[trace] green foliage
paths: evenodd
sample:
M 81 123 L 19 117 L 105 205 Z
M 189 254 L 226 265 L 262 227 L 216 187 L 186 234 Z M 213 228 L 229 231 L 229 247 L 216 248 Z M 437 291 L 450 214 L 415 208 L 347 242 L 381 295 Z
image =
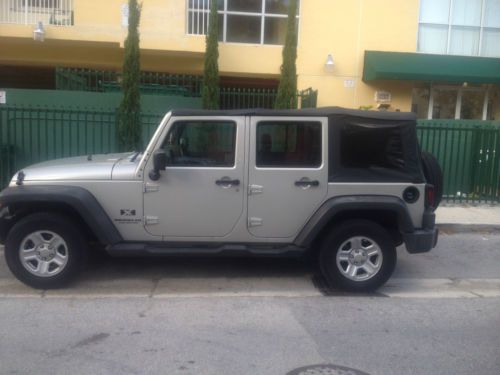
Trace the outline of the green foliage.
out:
M 363 105 L 358 107 L 360 108 L 358 109 L 368 111 L 374 108 L 373 107 L 372 105 L 367 105 L 363 106 Z
M 140 23 L 141 5 L 135 0 L 129 0 L 129 11 L 128 34 L 125 42 L 125 46 L 122 82 L 123 97 L 118 110 L 118 134 L 120 147 L 121 151 L 139 150 L 142 146 L 141 136 L 142 132 L 140 100 L 140 60 L 139 33 L 138 28 Z
M 206 39 L 206 48 L 202 93 L 203 109 L 219 109 L 220 94 L 218 60 L 219 55 L 218 48 L 218 25 L 217 2 L 216 0 L 212 0 L 211 4 L 209 20 L 209 27 Z
M 297 108 L 297 75 L 296 70 L 297 48 L 296 16 L 297 4 L 297 0 L 291 0 L 289 8 L 286 39 L 282 54 L 283 56 L 283 62 L 281 68 L 281 76 L 275 106 L 276 109 L 280 109 Z

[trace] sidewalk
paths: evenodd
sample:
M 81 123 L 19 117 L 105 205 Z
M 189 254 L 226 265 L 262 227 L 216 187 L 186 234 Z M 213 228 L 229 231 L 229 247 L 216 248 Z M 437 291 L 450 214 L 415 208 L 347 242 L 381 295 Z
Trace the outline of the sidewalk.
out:
M 436 222 L 440 228 L 445 228 L 461 230 L 461 229 L 480 230 L 491 230 L 500 231 L 500 205 L 494 206 L 484 205 L 480 206 L 454 205 L 456 206 L 444 204 L 437 209 L 436 214 Z

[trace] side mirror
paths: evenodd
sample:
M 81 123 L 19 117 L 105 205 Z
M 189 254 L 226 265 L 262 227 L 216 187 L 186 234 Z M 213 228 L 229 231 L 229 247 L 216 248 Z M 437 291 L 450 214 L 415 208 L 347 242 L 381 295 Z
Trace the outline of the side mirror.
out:
M 167 161 L 167 156 L 164 150 L 163 149 L 159 149 L 154 152 L 153 157 L 153 169 L 149 172 L 149 176 L 151 180 L 156 181 L 160 178 L 160 171 L 166 169 Z

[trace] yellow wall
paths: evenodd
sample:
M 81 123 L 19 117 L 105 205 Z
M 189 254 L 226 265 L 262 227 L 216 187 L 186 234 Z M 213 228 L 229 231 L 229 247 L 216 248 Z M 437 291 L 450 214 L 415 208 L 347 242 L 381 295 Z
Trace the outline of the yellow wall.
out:
M 314 0 L 302 1 L 298 62 L 299 84 L 301 88 L 310 86 L 319 90 L 318 106 L 333 104 L 356 108 L 363 106 L 376 106 L 374 95 L 376 90 L 390 91 L 393 99 L 391 109 L 411 110 L 411 92 L 412 84 L 407 82 L 380 82 L 368 85 L 362 82 L 364 50 L 401 51 L 415 52 L 416 47 L 419 7 L 418 0 Z M 333 54 L 335 65 L 332 72 L 325 72 L 324 67 L 328 54 Z M 355 87 L 349 87 L 353 80 Z
M 365 50 L 416 51 L 419 0 L 302 0 L 301 5 L 297 70 L 299 89 L 310 87 L 319 90 L 319 105 L 337 105 L 356 108 L 360 106 L 376 106 L 373 93 L 377 90 L 390 91 L 393 98 L 392 109 L 410 110 L 412 83 L 404 82 L 380 82 L 367 85 L 361 81 Z M 121 7 L 125 0 L 74 0 L 75 26 L 67 27 L 45 25 L 47 38 L 43 44 L 32 41 L 33 25 L 12 25 L 0 24 L 0 63 L 21 64 L 82 66 L 103 68 L 108 67 L 119 68 L 122 62 L 123 42 L 127 29 L 121 25 Z M 205 37 L 186 35 L 186 0 L 143 0 L 141 28 L 142 69 L 148 70 L 198 74 L 202 73 Z M 278 46 L 220 43 L 219 71 L 224 75 L 256 77 L 278 77 L 281 60 L 282 47 Z M 334 56 L 335 66 L 332 72 L 325 72 L 324 64 L 329 53 Z M 345 87 L 345 80 L 354 82 L 354 87 Z

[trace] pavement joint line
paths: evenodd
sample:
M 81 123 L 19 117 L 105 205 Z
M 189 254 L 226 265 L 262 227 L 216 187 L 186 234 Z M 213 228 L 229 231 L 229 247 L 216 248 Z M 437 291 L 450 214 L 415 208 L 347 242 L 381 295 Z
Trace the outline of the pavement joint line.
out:
M 478 297 L 479 298 L 485 298 L 484 296 L 479 294 L 472 291 L 470 291 L 468 292 Z
M 153 285 L 148 297 L 152 299 L 158 287 L 159 283 L 161 279 L 162 278 L 155 278 L 157 279 L 153 279 Z
M 309 278 L 311 288 L 295 290 L 292 286 L 288 289 L 277 289 L 262 287 L 256 287 L 249 284 L 242 288 L 232 288 L 222 289 L 214 287 L 199 291 L 194 289 L 183 290 L 183 285 L 189 287 L 189 280 L 179 288 L 168 289 L 159 291 L 160 282 L 165 279 L 168 285 L 169 278 L 158 278 L 152 279 L 153 285 L 148 289 L 137 291 L 124 292 L 113 284 L 111 288 L 94 291 L 94 287 L 106 286 L 106 282 L 97 283 L 78 288 L 68 288 L 62 292 L 47 290 L 38 290 L 27 288 L 19 290 L 17 283 L 12 283 L 10 278 L 1 278 L 0 283 L 4 287 L 0 294 L 0 299 L 13 298 L 39 298 L 43 299 L 72 298 L 80 299 L 91 298 L 148 298 L 153 299 L 188 298 L 292 298 L 321 297 L 325 296 Z M 334 293 L 327 295 L 327 297 L 352 297 L 421 298 L 500 298 L 500 278 L 449 278 L 393 278 L 377 292 L 372 294 Z M 12 293 L 8 293 L 11 285 L 13 286 Z

